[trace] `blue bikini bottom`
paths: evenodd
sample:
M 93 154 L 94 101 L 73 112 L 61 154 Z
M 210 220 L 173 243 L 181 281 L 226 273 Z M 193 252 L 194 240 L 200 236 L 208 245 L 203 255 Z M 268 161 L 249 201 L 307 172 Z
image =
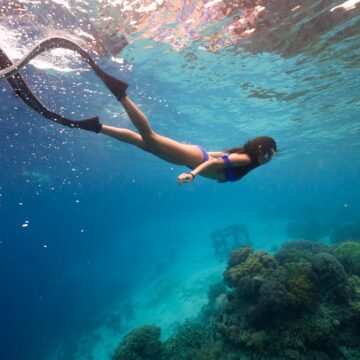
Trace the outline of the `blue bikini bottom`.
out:
M 200 145 L 196 145 L 201 151 L 203 155 L 203 162 L 207 161 L 209 158 L 209 156 L 205 149 L 201 146 Z
M 202 146 L 198 145 L 194 145 L 196 146 L 201 150 L 203 157 L 203 161 L 201 162 L 204 162 L 208 160 L 209 158 L 209 156 L 205 149 Z M 188 166 L 186 166 L 192 170 L 195 168 Z

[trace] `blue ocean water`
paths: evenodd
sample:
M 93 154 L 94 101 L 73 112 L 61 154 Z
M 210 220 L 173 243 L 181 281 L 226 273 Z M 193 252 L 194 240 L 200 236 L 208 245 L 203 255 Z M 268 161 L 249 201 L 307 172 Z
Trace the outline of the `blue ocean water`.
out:
M 318 2 L 315 9 L 305 1 L 300 3 L 301 19 L 286 17 L 256 35 L 214 48 L 209 47 L 212 28 L 202 29 L 205 35 L 181 46 L 145 36 L 147 28 L 128 33 L 128 45 L 117 54 L 94 52 L 95 60 L 106 70 L 130 84 L 128 95 L 146 114 L 157 132 L 183 142 L 202 144 L 209 152 L 237 146 L 258 135 L 270 135 L 278 141 L 279 153 L 270 163 L 250 173 L 239 183 L 219 184 L 200 177 L 190 184 L 178 186 L 177 177 L 185 169 L 165 162 L 145 152 L 101 135 L 68 129 L 52 123 L 25 107 L 3 80 L 0 84 L 0 217 L 1 359 L 106 359 L 131 323 L 142 324 L 137 314 L 153 313 L 166 302 L 175 285 L 170 282 L 147 309 L 139 308 L 148 294 L 140 291 L 176 270 L 183 282 L 209 268 L 214 276 L 220 276 L 226 265 L 214 256 L 211 241 L 211 231 L 233 224 L 247 224 L 255 248 L 271 251 L 287 240 L 286 225 L 294 221 L 317 221 L 325 226 L 329 235 L 336 225 L 356 222 L 360 219 L 359 22 L 359 6 L 329 13 L 342 1 Z M 22 73 L 41 100 L 54 110 L 75 118 L 99 115 L 102 123 L 134 129 L 120 105 L 80 58 L 54 52 L 40 58 L 48 65 L 45 70 L 36 61 L 27 66 Z M 30 1 L 6 4 L 13 17 L 1 20 L 1 48 L 16 59 L 54 27 L 57 23 L 43 14 L 79 6 L 76 1 L 60 5 L 55 1 L 35 6 Z M 170 312 L 158 317 L 158 322 L 169 326 L 184 319 L 184 315 L 169 305 Z M 17 6 L 26 6 L 33 17 L 43 13 L 41 26 L 16 12 Z M 186 10 L 208 3 L 184 4 L 177 25 L 186 23 Z M 312 21 L 327 12 L 330 25 L 309 27 Z M 95 331 L 100 328 L 111 330 L 113 337 L 107 342 Z M 62 25 L 62 36 L 73 28 L 70 16 Z M 205 285 L 197 296 L 202 299 L 206 294 Z M 88 4 L 96 11 L 97 1 Z M 98 29 L 92 36 L 102 37 Z

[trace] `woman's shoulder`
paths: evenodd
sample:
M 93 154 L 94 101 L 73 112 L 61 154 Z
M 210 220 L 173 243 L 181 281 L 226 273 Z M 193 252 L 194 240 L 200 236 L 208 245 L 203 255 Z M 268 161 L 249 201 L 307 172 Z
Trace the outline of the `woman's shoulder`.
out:
M 229 159 L 232 165 L 247 165 L 251 163 L 252 161 L 248 154 L 242 153 L 244 154 L 234 153 L 230 153 L 232 154 L 227 154 L 227 156 Z

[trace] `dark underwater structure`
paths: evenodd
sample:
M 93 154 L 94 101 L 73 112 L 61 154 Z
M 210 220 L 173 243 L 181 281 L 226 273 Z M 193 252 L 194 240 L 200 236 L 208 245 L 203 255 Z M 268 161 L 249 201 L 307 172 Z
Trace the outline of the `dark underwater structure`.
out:
M 161 329 L 155 325 L 146 325 L 131 332 L 123 339 L 113 356 L 113 360 L 253 360 L 303 360 L 360 359 L 360 241 L 343 242 L 337 245 L 327 245 L 306 240 L 299 240 L 286 243 L 274 255 L 261 251 L 256 251 L 246 245 L 231 253 L 223 278 L 223 282 L 213 285 L 209 291 L 209 301 L 196 322 L 187 323 L 179 327 L 170 338 L 162 342 L 160 338 Z

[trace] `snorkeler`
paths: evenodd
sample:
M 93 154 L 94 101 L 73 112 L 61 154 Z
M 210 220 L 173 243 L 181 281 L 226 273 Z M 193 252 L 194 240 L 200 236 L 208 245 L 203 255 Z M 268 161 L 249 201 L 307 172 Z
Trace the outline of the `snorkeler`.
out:
M 221 182 L 231 182 L 239 180 L 252 170 L 270 161 L 277 150 L 277 145 L 273 138 L 266 136 L 261 136 L 247 142 L 244 146 L 222 151 L 208 152 L 199 145 L 184 144 L 154 132 L 147 118 L 126 94 L 127 84 L 113 77 L 102 70 L 97 66 L 88 53 L 75 43 L 67 39 L 55 37 L 47 39 L 39 44 L 22 59 L 18 64 L 14 65 L 0 48 L 0 79 L 5 78 L 13 89 L 27 105 L 47 118 L 53 121 L 69 127 L 74 127 L 106 135 L 121 141 L 137 146 L 137 147 L 173 164 L 184 165 L 192 169 L 190 172 L 179 174 L 178 179 L 179 184 L 190 182 L 198 175 Z M 98 76 L 121 103 L 139 133 L 123 128 L 119 128 L 101 124 L 98 117 L 77 121 L 68 119 L 50 111 L 36 98 L 18 72 L 24 66 L 34 57 L 47 50 L 60 47 L 73 50 L 79 53 L 89 64 Z

